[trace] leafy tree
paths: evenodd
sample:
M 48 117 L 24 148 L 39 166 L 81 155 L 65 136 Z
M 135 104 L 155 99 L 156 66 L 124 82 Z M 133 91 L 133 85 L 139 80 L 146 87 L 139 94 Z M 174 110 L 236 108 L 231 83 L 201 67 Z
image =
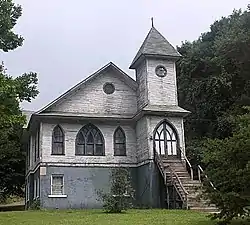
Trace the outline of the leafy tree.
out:
M 178 80 L 180 104 L 187 109 L 191 110 L 192 114 L 187 122 L 188 128 L 190 132 L 187 133 L 189 138 L 206 136 L 211 137 L 224 137 L 230 135 L 232 131 L 228 124 L 227 115 L 232 114 L 244 105 L 250 104 L 250 83 L 249 79 L 250 63 L 250 14 L 249 10 L 243 12 L 239 11 L 234 11 L 228 18 L 223 18 L 211 25 L 211 30 L 203 34 L 198 40 L 191 43 L 186 42 L 178 49 L 184 57 L 178 62 Z
M 124 210 L 126 210 L 132 207 L 132 202 L 134 193 L 134 189 L 132 187 L 131 183 L 131 179 L 129 175 L 129 171 L 125 168 L 116 168 L 111 170 L 110 177 L 110 182 L 111 186 L 109 194 L 102 191 L 98 191 L 98 195 L 99 197 L 103 202 L 104 203 L 103 207 L 107 213 L 120 213 Z
M 218 208 L 222 212 L 214 217 L 221 219 L 226 222 L 228 222 L 234 218 L 250 215 L 250 148 L 250 113 L 244 115 L 237 117 L 237 128 L 231 137 L 223 139 L 208 139 L 204 144 L 203 151 L 204 149 L 204 163 L 207 165 L 206 172 L 208 176 L 213 182 L 216 188 L 215 192 L 208 183 L 205 185 L 207 196 Z
M 20 107 L 20 103 L 24 101 L 30 101 L 37 96 L 38 92 L 36 85 L 37 85 L 37 73 L 26 73 L 18 77 L 14 78 L 7 74 L 7 72 L 3 65 L 0 65 L 0 181 L 0 194 L 5 197 L 11 194 L 21 195 L 23 191 L 22 190 L 24 182 L 25 164 L 25 154 L 21 147 L 22 128 L 25 123 L 25 118 L 22 114 Z M 12 30 L 21 14 L 22 10 L 21 6 L 17 6 L 10 0 L 0 0 L 0 50 L 7 52 L 21 46 L 23 42 L 23 38 L 13 32 Z
M 178 49 L 183 56 L 177 65 L 177 69 L 178 89 L 180 105 L 191 112 L 190 116 L 186 119 L 185 125 L 186 133 L 185 131 L 190 156 L 195 156 L 192 154 L 195 150 L 201 157 L 202 153 L 196 151 L 202 148 L 197 149 L 204 138 L 217 138 L 222 139 L 232 135 L 234 124 L 232 119 L 235 115 L 239 115 L 246 112 L 241 106 L 250 105 L 250 82 L 249 78 L 250 70 L 250 11 L 248 7 L 247 11 L 235 10 L 229 17 L 224 17 L 212 24 L 209 31 L 201 35 L 196 41 L 190 42 L 185 42 Z
M 23 38 L 12 31 L 17 22 L 17 21 L 22 14 L 22 9 L 20 5 L 15 5 L 12 0 L 0 0 L 0 47 L 3 51 L 7 52 L 10 50 L 16 49 L 17 47 L 21 46 L 23 42 Z
M 246 11 L 236 10 L 230 15 L 214 22 L 210 27 L 210 31 L 203 34 L 196 41 L 190 42 L 185 42 L 178 49 L 183 56 L 177 65 L 177 72 L 179 99 L 181 106 L 191 111 L 185 122 L 187 150 L 188 156 L 194 164 L 202 163 L 205 168 L 209 178 L 212 180 L 217 189 L 216 191 L 208 185 L 206 191 L 213 202 L 222 210 L 218 217 L 225 221 L 229 221 L 233 218 L 245 213 L 249 204 L 249 183 L 250 179 L 249 174 L 249 143 L 250 138 L 249 129 L 249 116 L 245 115 L 248 111 L 244 106 L 250 106 L 250 7 L 249 5 Z

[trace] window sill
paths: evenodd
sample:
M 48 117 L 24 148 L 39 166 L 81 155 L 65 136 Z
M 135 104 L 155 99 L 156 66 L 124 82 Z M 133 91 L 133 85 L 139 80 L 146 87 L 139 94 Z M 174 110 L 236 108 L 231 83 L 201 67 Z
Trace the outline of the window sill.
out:
M 65 154 L 50 154 L 53 156 L 65 156 Z
M 89 155 L 79 154 L 75 154 L 75 156 L 82 156 L 89 157 L 87 156 L 92 157 L 102 157 L 106 155 Z
M 67 195 L 48 195 L 49 198 L 67 198 Z

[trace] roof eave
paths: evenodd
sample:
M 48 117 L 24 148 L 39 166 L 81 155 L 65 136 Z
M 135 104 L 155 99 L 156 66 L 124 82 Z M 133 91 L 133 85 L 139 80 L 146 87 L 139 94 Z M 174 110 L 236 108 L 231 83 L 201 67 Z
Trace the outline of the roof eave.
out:
M 154 57 L 156 59 L 169 59 L 175 61 L 179 60 L 182 56 L 180 54 L 178 55 L 168 55 L 152 54 L 141 54 L 137 59 L 133 61 L 129 68 L 130 69 L 136 69 L 138 64 L 140 64 L 141 61 L 147 57 L 149 58 Z

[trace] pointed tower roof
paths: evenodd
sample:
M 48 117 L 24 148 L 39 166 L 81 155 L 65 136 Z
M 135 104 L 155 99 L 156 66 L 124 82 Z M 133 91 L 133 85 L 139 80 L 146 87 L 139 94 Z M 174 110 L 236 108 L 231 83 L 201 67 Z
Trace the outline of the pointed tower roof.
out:
M 130 69 L 135 69 L 135 65 L 140 58 L 144 55 L 145 56 L 156 56 L 166 58 L 164 57 L 173 58 L 178 58 L 181 56 L 179 52 L 166 40 L 154 26 L 152 26 L 152 27 L 148 34 L 139 50 L 131 64 Z

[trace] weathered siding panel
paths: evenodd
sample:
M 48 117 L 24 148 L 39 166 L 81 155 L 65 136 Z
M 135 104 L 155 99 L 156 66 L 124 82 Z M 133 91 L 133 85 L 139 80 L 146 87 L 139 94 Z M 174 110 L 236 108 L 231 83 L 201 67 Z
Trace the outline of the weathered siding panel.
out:
M 60 112 L 81 113 L 92 114 L 111 115 L 111 116 L 115 114 L 120 115 L 133 115 L 137 110 L 137 104 L 136 91 L 123 82 L 114 72 L 110 71 L 99 75 L 98 77 L 84 84 L 77 90 L 73 93 L 68 96 L 64 99 L 58 102 L 58 104 L 53 106 L 46 110 L 48 112 Z M 115 86 L 115 92 L 112 94 L 106 94 L 103 90 L 103 86 L 106 82 L 111 83 Z
M 162 60 L 152 59 L 147 59 L 148 71 L 148 94 L 149 104 L 154 105 L 178 105 L 177 96 L 177 90 L 176 75 L 175 62 L 173 61 Z M 155 68 L 159 65 L 164 65 L 167 70 L 167 75 L 164 77 L 158 77 L 155 73 Z
M 105 156 L 75 156 L 75 142 L 76 136 L 78 132 L 86 124 L 74 123 L 70 124 L 64 123 L 60 124 L 65 134 L 65 155 L 61 156 L 55 156 L 51 155 L 52 141 L 52 132 L 54 128 L 57 124 L 49 123 L 43 123 L 42 153 L 42 162 L 46 162 L 53 163 L 53 162 L 60 163 L 95 163 L 99 164 L 104 163 L 104 164 L 113 163 L 136 163 L 136 138 L 135 131 L 132 125 L 125 125 L 119 124 L 125 132 L 126 138 L 126 148 L 127 156 L 114 156 L 113 141 L 113 136 L 114 132 L 119 125 L 111 125 L 103 123 L 93 123 L 102 133 L 104 137 L 105 143 Z
M 41 140 L 42 136 L 41 131 L 41 126 L 39 125 L 37 129 L 36 128 L 30 137 L 30 141 L 29 150 L 30 151 L 29 160 L 30 164 L 28 168 L 27 166 L 27 171 L 32 170 L 34 170 L 37 165 L 40 161 L 41 157 L 41 150 L 40 152 L 41 146 Z M 37 152 L 34 150 L 37 149 Z
M 137 123 L 136 127 L 136 131 L 137 149 L 137 162 L 139 163 L 144 161 L 148 159 L 149 157 L 149 152 L 148 139 L 149 141 L 148 130 L 147 119 L 146 117 L 142 117 Z
M 150 207 L 157 208 L 164 208 L 165 206 L 165 201 L 164 201 L 166 198 L 164 194 L 165 190 L 164 185 L 162 181 L 162 178 L 157 167 L 153 161 L 150 161 L 150 162 L 142 166 L 136 168 L 137 172 L 137 177 L 136 194 L 136 198 L 138 206 L 143 208 L 147 207 L 152 208 Z
M 136 70 L 136 80 L 138 84 L 137 95 L 137 102 L 138 108 L 139 110 L 143 108 L 148 102 L 148 98 L 147 81 L 147 68 L 146 61 L 145 59 Z

